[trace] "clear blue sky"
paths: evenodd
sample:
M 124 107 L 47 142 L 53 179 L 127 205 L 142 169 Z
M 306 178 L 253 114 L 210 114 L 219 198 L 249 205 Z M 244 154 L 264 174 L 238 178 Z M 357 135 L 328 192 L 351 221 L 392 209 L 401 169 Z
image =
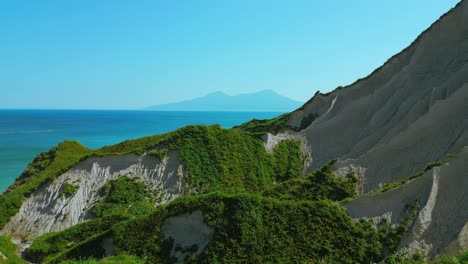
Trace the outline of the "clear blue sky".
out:
M 366 75 L 409 44 L 434 21 L 456 4 L 458 0 L 397 0 L 387 1 L 365 0 L 329 0 L 325 1 L 305 0 L 196 0 L 159 0 L 137 1 L 99 0 L 29 0 L 1 0 L 0 8 L 0 108 L 49 108 L 132 109 L 201 96 L 214 91 L 222 91 L 233 94 L 269 89 L 294 99 L 306 101 L 318 90 L 327 92 L 340 85 L 346 85 Z

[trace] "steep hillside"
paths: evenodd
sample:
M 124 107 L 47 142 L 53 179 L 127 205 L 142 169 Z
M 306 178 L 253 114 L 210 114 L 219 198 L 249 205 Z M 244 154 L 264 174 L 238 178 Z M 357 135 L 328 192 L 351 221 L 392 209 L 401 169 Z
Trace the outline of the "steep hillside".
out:
M 468 245 L 468 0 L 464 0 L 429 28 L 411 45 L 365 79 L 327 94 L 318 93 L 300 109 L 269 120 L 253 120 L 232 129 L 223 129 L 218 126 L 190 126 L 165 134 L 146 137 L 94 150 L 73 141 L 65 141 L 49 151 L 39 154 L 11 187 L 0 196 L 0 262 L 23 263 L 15 253 L 34 263 L 57 263 L 90 259 L 90 263 L 174 263 L 179 262 L 202 263 L 338 263 L 420 263 L 425 258 L 459 254 L 456 258 L 466 262 Z
M 0 196 L 0 207 L 4 213 L 0 217 L 0 222 L 4 232 L 14 235 L 34 237 L 41 234 L 53 231 L 59 231 L 94 217 L 90 212 L 98 200 L 100 191 L 108 181 L 124 176 L 142 180 L 157 198 L 157 204 L 162 204 L 184 194 L 192 194 L 220 190 L 227 192 L 263 191 L 276 181 L 302 176 L 303 160 L 307 159 L 298 140 L 286 140 L 277 145 L 274 152 L 268 154 L 261 140 L 256 138 L 237 129 L 229 130 L 222 129 L 218 126 L 190 126 L 167 134 L 126 141 L 116 145 L 96 150 L 88 150 L 76 142 L 65 142 L 59 145 L 52 160 L 47 160 L 47 166 L 38 170 L 34 169 L 44 162 L 40 159 L 36 159 L 19 179 L 4 195 Z
M 432 257 L 446 252 L 453 253 L 468 248 L 466 229 L 468 222 L 466 192 L 468 188 L 467 159 L 466 151 L 458 151 L 468 145 L 468 1 L 462 1 L 427 30 L 410 46 L 395 56 L 369 76 L 347 87 L 341 87 L 328 94 L 317 94 L 301 108 L 290 114 L 286 127 L 297 128 L 313 115 L 313 122 L 298 132 L 305 137 L 310 148 L 312 160 L 307 171 L 312 171 L 334 158 L 339 159 L 334 168 L 337 174 L 343 176 L 351 171 L 355 172 L 359 180 L 359 193 L 363 194 L 382 187 L 386 188 L 405 184 L 398 189 L 376 195 L 359 198 L 345 206 L 355 218 L 373 218 L 379 224 L 383 217 L 393 224 L 400 223 L 406 206 L 417 202 L 421 208 L 416 217 L 416 222 L 410 226 L 410 231 L 399 246 L 399 250 L 410 255 L 421 252 Z M 447 161 L 444 157 L 457 152 L 456 158 Z M 411 181 L 405 180 L 416 178 L 424 170 L 424 175 Z M 444 162 L 433 163 L 440 160 Z
M 363 196 L 344 205 L 353 217 L 362 218 L 371 218 L 379 224 L 385 219 L 390 224 L 398 224 L 404 215 L 406 206 L 417 203 L 420 209 L 410 230 L 399 245 L 400 250 L 410 255 L 420 252 L 426 252 L 431 258 L 446 252 L 453 254 L 468 249 L 468 149 L 466 149 L 441 165 L 430 169 L 422 175 L 394 189 L 381 193 Z
M 314 122 L 301 132 L 307 139 L 310 145 L 313 158 L 309 171 L 316 169 L 332 159 L 338 158 L 342 166 L 357 166 L 365 177 L 364 191 L 368 191 L 385 183 L 402 179 L 411 174 L 422 170 L 428 163 L 439 160 L 447 154 L 452 153 L 468 145 L 468 66 L 468 1 L 462 1 L 458 6 L 445 15 L 421 35 L 412 45 L 392 58 L 369 76 L 349 86 L 337 89 L 327 94 L 318 93 L 300 109 L 292 113 L 287 125 L 298 128 L 303 120 L 311 115 L 318 115 Z
M 422 34 L 407 48 L 395 56 L 369 76 L 346 87 L 341 87 L 328 94 L 317 94 L 301 108 L 291 113 L 286 125 L 291 128 L 299 127 L 311 116 L 315 117 L 312 123 L 298 132 L 306 138 L 310 149 L 312 160 L 307 171 L 312 171 L 334 158 L 339 159 L 333 168 L 341 177 L 350 171 L 355 171 L 359 180 L 359 194 L 382 188 L 405 184 L 398 189 L 376 195 L 365 196 L 345 205 L 352 216 L 359 218 L 371 218 L 379 224 L 383 217 L 392 224 L 400 223 L 406 206 L 417 202 L 421 208 L 403 241 L 398 247 L 400 251 L 409 255 L 420 252 L 431 257 L 444 253 L 452 253 L 467 249 L 468 208 L 466 199 L 468 190 L 467 173 L 468 156 L 461 149 L 468 145 L 468 2 L 464 0 Z M 447 161 L 445 157 L 457 152 L 456 158 Z M 416 178 L 424 171 L 424 175 L 411 181 L 405 180 Z

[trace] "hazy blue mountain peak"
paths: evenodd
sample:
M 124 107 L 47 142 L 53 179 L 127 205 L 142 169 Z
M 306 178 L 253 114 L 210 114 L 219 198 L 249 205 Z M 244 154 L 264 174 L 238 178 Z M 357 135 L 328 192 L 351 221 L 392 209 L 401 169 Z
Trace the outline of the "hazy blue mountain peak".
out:
M 294 110 L 302 105 L 304 103 L 282 96 L 270 89 L 257 92 L 233 95 L 232 96 L 220 91 L 213 92 L 201 97 L 174 103 L 162 104 L 148 107 L 147 109 L 174 111 L 256 111 L 279 112 L 285 112 Z

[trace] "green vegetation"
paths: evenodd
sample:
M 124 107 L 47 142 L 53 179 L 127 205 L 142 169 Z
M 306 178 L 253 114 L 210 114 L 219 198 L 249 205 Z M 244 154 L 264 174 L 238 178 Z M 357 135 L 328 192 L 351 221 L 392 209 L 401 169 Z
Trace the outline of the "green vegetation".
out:
M 0 197 L 0 228 L 17 212 L 25 198 L 42 185 L 54 179 L 84 159 L 94 156 L 136 154 L 140 155 L 144 153 L 162 159 L 172 150 L 178 151 L 185 168 L 184 182 L 186 195 L 158 208 L 154 207 L 161 194 L 150 192 L 143 182 L 129 176 L 124 176 L 106 183 L 99 192 L 100 198 L 91 210 L 97 218 L 57 233 L 48 233 L 36 239 L 27 254 L 31 261 L 42 263 L 58 263 L 71 260 L 67 263 L 172 263 L 170 252 L 174 242 L 162 236 L 161 225 L 169 217 L 199 210 L 203 212 L 205 222 L 215 230 L 213 239 L 201 255 L 192 257 L 188 262 L 205 263 L 279 263 L 284 262 L 307 263 L 366 263 L 382 261 L 384 252 L 394 252 L 402 236 L 409 228 L 417 211 L 417 207 L 409 207 L 407 216 L 400 226 L 392 228 L 385 226 L 377 231 L 369 221 L 354 221 L 337 202 L 355 197 L 358 180 L 353 172 L 342 178 L 336 178 L 331 169 L 332 161 L 313 173 L 302 177 L 303 161 L 301 142 L 294 140 L 281 141 L 269 154 L 258 136 L 266 131 L 278 131 L 286 122 L 289 116 L 282 116 L 273 121 L 249 122 L 238 128 L 226 130 L 216 126 L 189 126 L 170 133 L 131 140 L 96 150 L 87 149 L 76 142 L 67 141 L 38 158 L 31 164 L 26 181 L 19 179 L 14 188 Z M 116 247 L 117 257 L 104 259 L 105 251 L 101 242 L 111 237 Z M 76 192 L 76 186 L 68 183 L 63 186 L 62 195 L 69 196 Z M 0 251 L 5 250 L 0 239 Z
M 118 256 L 105 258 L 103 259 L 91 259 L 93 258 L 86 260 L 72 260 L 60 262 L 63 264 L 143 264 L 144 262 L 137 258 L 137 257 L 124 255 L 120 255 Z
M 274 197 L 284 200 L 305 200 L 309 201 L 314 200 L 321 200 L 326 199 L 334 201 L 340 201 L 347 198 L 355 197 L 357 186 L 357 179 L 353 173 L 348 174 L 346 179 L 336 177 L 330 168 L 335 161 L 336 160 L 330 162 L 318 170 L 304 177 L 299 178 L 283 182 L 276 185 L 271 189 L 266 191 L 265 196 Z
M 403 219 L 398 226 L 394 227 L 389 227 L 389 223 L 385 219 L 379 231 L 379 237 L 380 235 L 382 245 L 387 249 L 390 254 L 396 253 L 397 248 L 400 243 L 404 233 L 406 233 L 416 217 L 420 207 L 418 202 L 413 203 L 415 204 L 410 205 L 406 205 L 405 214 Z
M 209 195 L 191 196 L 178 199 L 149 216 L 120 224 L 114 227 L 113 237 L 118 253 L 135 255 L 149 263 L 165 263 L 170 262 L 169 253 L 173 242 L 164 239 L 161 235 L 160 227 L 163 220 L 167 217 L 201 209 L 204 214 L 205 222 L 216 230 L 213 240 L 200 256 L 191 258 L 193 262 L 208 263 L 300 263 L 309 262 L 313 263 L 322 260 L 343 263 L 366 263 L 380 259 L 381 246 L 377 232 L 366 221 L 358 222 L 353 221 L 342 208 L 335 204 L 327 201 L 310 202 L 306 201 L 283 201 L 251 194 L 230 195 L 219 193 L 207 194 Z
M 311 113 L 304 117 L 303 118 L 299 127 L 293 127 L 287 124 L 290 117 L 290 113 L 287 113 L 272 119 L 260 120 L 254 119 L 250 121 L 235 127 L 244 131 L 251 133 L 256 136 L 259 137 L 267 133 L 276 134 L 282 133 L 290 130 L 298 132 L 307 127 L 311 124 L 319 117 L 318 113 Z
M 35 262 L 48 263 L 56 263 L 66 259 L 78 257 L 85 258 L 89 257 L 96 258 L 100 258 L 104 256 L 104 250 L 100 244 L 102 238 L 110 235 L 112 226 L 118 223 L 138 216 L 147 215 L 155 210 L 154 206 L 155 202 L 152 200 L 153 194 L 148 191 L 144 183 L 136 179 L 124 176 L 106 183 L 102 188 L 100 192 L 101 200 L 93 207 L 92 211 L 98 218 L 75 226 L 61 232 L 55 233 L 48 233 L 36 239 L 28 251 L 28 258 Z M 107 261 L 115 261 L 111 259 Z
M 68 197 L 66 198 L 73 196 L 77 191 L 79 187 L 79 186 L 74 185 L 70 183 L 66 182 L 63 186 L 63 188 L 61 192 L 61 196 Z
M 445 255 L 438 258 L 434 260 L 429 262 L 429 263 L 434 264 L 459 264 L 468 263 L 468 251 L 465 251 L 455 256 L 447 256 Z
M 37 238 L 29 248 L 27 256 L 31 261 L 39 263 L 54 263 L 64 259 L 68 254 L 72 256 L 75 251 L 79 251 L 80 253 L 79 257 L 103 257 L 104 251 L 99 245 L 93 245 L 96 240 L 108 234 L 113 225 L 128 219 L 127 217 L 113 215 L 109 217 L 98 218 L 72 227 L 61 232 L 48 233 Z
M 56 154 L 57 148 L 53 148 L 48 151 L 49 152 L 44 152 L 40 153 L 37 157 L 35 157 L 32 163 L 28 165 L 28 166 L 22 174 L 18 179 L 20 182 L 25 180 L 30 177 L 42 171 L 48 166 L 49 166 L 54 159 Z
M 301 123 L 299 127 L 294 129 L 296 131 L 300 131 L 306 128 L 311 124 L 319 117 L 318 113 L 311 113 L 309 114 L 301 120 Z
M 224 130 L 219 125 L 213 126 L 188 126 L 166 134 L 150 136 L 134 140 L 128 140 L 121 143 L 96 150 L 90 150 L 75 141 L 66 141 L 46 154 L 42 154 L 28 167 L 35 168 L 35 174 L 27 180 L 18 180 L 12 188 L 0 197 L 0 228 L 4 226 L 11 217 L 17 213 L 25 198 L 44 184 L 53 180 L 84 159 L 94 156 L 137 154 L 142 154 L 146 151 L 162 145 L 168 150 L 179 150 L 181 161 L 185 164 L 186 172 L 186 193 L 197 193 L 218 190 L 223 190 L 229 192 L 252 191 L 263 191 L 273 184 L 276 178 L 274 167 L 275 159 L 265 151 L 263 144 L 259 139 L 246 132 L 236 129 Z M 301 161 L 301 168 L 294 168 L 302 157 L 292 156 L 284 157 L 282 166 L 290 161 L 295 164 L 288 167 L 288 173 L 294 173 L 303 169 Z M 294 149 L 290 151 L 298 153 Z M 74 188 L 68 188 L 71 192 Z M 280 149 L 282 144 L 278 144 Z M 45 166 L 45 162 L 50 165 Z
M 271 119 L 261 120 L 254 119 L 250 121 L 235 127 L 242 130 L 253 134 L 257 136 L 263 135 L 267 133 L 277 134 L 282 133 L 286 131 L 291 128 L 287 124 L 290 117 L 290 113 L 284 114 L 275 118 Z
M 114 215 L 122 215 L 126 216 L 135 215 L 133 216 L 144 215 L 151 213 L 154 209 L 154 195 L 149 191 L 144 183 L 134 178 L 131 178 L 124 176 L 106 183 L 102 188 L 100 192 L 101 199 L 100 202 L 93 207 L 92 212 L 98 217 L 102 217 Z
M 186 189 L 192 194 L 222 190 L 226 192 L 262 192 L 272 187 L 274 182 L 300 177 L 303 163 L 300 142 L 294 141 L 282 141 L 274 150 L 273 154 L 267 153 L 261 140 L 238 129 L 225 130 L 217 126 L 190 126 L 170 133 L 126 141 L 116 145 L 94 150 L 90 150 L 73 141 L 66 141 L 53 150 L 54 158 L 49 165 L 28 180 L 19 184 L 7 194 L 0 196 L 5 214 L 0 215 L 2 226 L 16 213 L 25 197 L 44 184 L 54 179 L 84 159 L 94 156 L 137 154 L 161 146 L 168 150 L 178 150 L 186 168 Z M 57 233 L 46 234 L 35 241 L 29 252 L 29 256 L 32 260 L 40 262 L 57 262 L 73 256 L 80 257 L 102 257 L 103 252 L 100 247 L 93 244 L 111 231 L 109 226 L 126 219 L 145 215 L 153 211 L 155 194 L 151 194 L 141 182 L 125 177 L 109 182 L 101 189 L 101 200 L 91 211 L 99 218 Z M 76 186 L 68 183 L 63 186 L 62 194 L 66 196 L 73 195 L 76 191 Z M 81 248 L 91 247 L 87 254 L 82 256 Z M 35 161 L 43 162 L 43 157 Z M 81 237 L 78 233 L 86 235 Z
M 274 150 L 272 166 L 273 166 L 275 176 L 277 181 L 284 181 L 293 178 L 297 178 L 302 175 L 303 165 L 301 142 L 296 140 L 285 140 L 276 146 Z
M 135 140 L 129 140 L 113 146 L 105 147 L 94 152 L 93 155 L 103 156 L 108 155 L 120 155 L 132 153 L 142 153 L 149 149 L 161 146 L 168 150 L 177 150 L 180 154 L 181 161 L 185 164 L 186 170 L 185 180 L 187 185 L 185 190 L 189 193 L 196 193 L 220 190 L 228 192 L 253 191 L 263 191 L 272 184 L 276 178 L 274 168 L 275 158 L 266 152 L 261 140 L 251 134 L 238 129 L 225 130 L 216 125 L 214 126 L 188 126 L 167 134 L 146 137 Z M 281 142 L 277 148 L 283 148 L 282 143 L 292 147 L 291 151 L 295 156 L 284 157 L 281 163 L 293 163 L 288 170 L 292 173 L 302 169 L 302 162 L 296 162 L 303 157 L 297 150 L 299 146 L 286 142 Z M 301 168 L 290 168 L 299 164 Z
M 404 257 L 400 255 L 391 255 L 386 258 L 383 262 L 385 264 L 461 264 L 468 263 L 468 251 L 465 251 L 455 256 L 448 256 L 444 255 L 437 258 L 433 260 L 424 261 L 424 260 L 421 254 L 416 254 L 409 258 Z
M 458 153 L 462 152 L 465 148 L 463 148 L 455 153 L 446 155 L 442 160 L 430 163 L 426 166 L 424 170 L 421 171 L 411 175 L 408 177 L 396 182 L 390 182 L 386 183 L 380 188 L 375 189 L 368 193 L 370 195 L 381 193 L 397 188 L 406 183 L 425 174 L 426 172 L 431 170 L 432 168 L 441 166 L 449 161 L 453 158 L 457 156 Z
M 21 264 L 27 263 L 24 261 L 19 257 L 15 254 L 16 246 L 16 245 L 11 242 L 10 237 L 2 235 L 0 237 L 0 263 Z
M 167 155 L 168 153 L 167 149 L 158 149 L 156 150 L 152 150 L 148 152 L 148 155 L 153 156 L 159 159 L 159 160 L 163 160 Z
M 55 154 L 42 154 L 38 156 L 47 156 L 54 159 L 51 160 L 41 158 L 37 158 L 27 168 L 35 168 L 33 176 L 26 176 L 24 177 L 14 184 L 14 188 L 10 188 L 5 194 L 0 195 L 0 229 L 4 226 L 12 216 L 16 214 L 21 206 L 25 198 L 44 184 L 55 179 L 57 177 L 67 171 L 85 157 L 89 150 L 77 142 L 75 141 L 65 141 L 59 144 L 58 147 L 48 152 Z M 30 175 L 34 170 L 26 170 L 30 171 L 23 175 Z M 49 165 L 44 166 L 46 160 Z M 28 178 L 27 181 L 23 179 Z
M 224 130 L 217 126 L 210 127 L 192 127 L 189 129 L 182 129 L 180 134 L 176 135 L 167 144 L 169 149 L 179 150 L 180 157 L 186 166 L 186 173 L 185 180 L 190 193 L 198 192 L 204 192 L 216 190 L 223 190 L 229 192 L 237 192 L 246 190 L 253 191 L 257 191 L 263 189 L 272 183 L 275 177 L 272 168 L 272 156 L 267 154 L 261 141 L 239 130 Z

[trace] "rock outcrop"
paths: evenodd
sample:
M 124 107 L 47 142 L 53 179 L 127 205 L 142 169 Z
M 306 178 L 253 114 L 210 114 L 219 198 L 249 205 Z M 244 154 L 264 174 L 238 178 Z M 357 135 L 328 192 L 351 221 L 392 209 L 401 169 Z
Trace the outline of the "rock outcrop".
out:
M 434 167 L 423 175 L 397 188 L 383 193 L 361 197 L 344 205 L 352 216 L 358 218 L 387 218 L 391 224 L 395 225 L 399 223 L 405 211 L 405 206 L 416 202 L 420 205 L 420 209 L 409 231 L 400 244 L 400 252 L 410 255 L 417 253 L 424 253 L 431 258 L 444 253 L 450 253 L 454 254 L 461 250 L 467 249 L 468 203 L 468 149 L 463 151 L 451 160 L 439 167 Z
M 204 221 L 202 211 L 198 210 L 189 214 L 185 214 L 168 218 L 163 223 L 161 229 L 165 237 L 174 240 L 173 246 L 171 250 L 171 255 L 179 260 L 195 255 L 201 254 L 205 248 L 212 239 L 214 234 L 214 229 L 208 226 Z
M 299 127 L 302 121 L 311 115 L 319 115 L 311 125 L 299 132 L 307 139 L 312 159 L 308 171 L 313 171 L 333 159 L 337 158 L 334 169 L 339 177 L 353 169 L 360 181 L 359 193 L 363 194 L 380 187 L 386 183 L 397 182 L 425 169 L 428 164 L 437 161 L 468 146 L 468 1 L 460 1 L 456 7 L 442 17 L 421 35 L 407 48 L 393 57 L 369 76 L 350 85 L 327 94 L 316 93 L 314 97 L 301 108 L 293 112 L 288 122 L 289 127 Z M 443 253 L 454 253 L 468 248 L 468 192 L 468 155 L 465 150 L 445 165 L 434 168 L 418 178 L 394 190 L 371 196 L 365 196 L 345 205 L 351 215 L 358 218 L 390 219 L 392 224 L 399 224 L 405 205 L 418 201 L 421 207 L 414 224 L 400 245 L 400 251 L 409 255 L 418 252 L 426 252 L 430 258 Z
M 298 128 L 303 118 L 316 113 L 319 117 L 309 126 L 300 132 L 306 137 L 311 149 L 312 161 L 309 172 L 325 164 L 330 160 L 337 158 L 357 167 L 365 168 L 364 191 L 369 191 L 384 183 L 400 180 L 411 174 L 422 170 L 428 163 L 433 162 L 468 145 L 468 77 L 468 1 L 462 1 L 458 6 L 445 15 L 425 32 L 409 47 L 395 56 L 368 77 L 347 87 L 338 89 L 328 94 L 317 94 L 300 109 L 291 114 L 289 125 Z
M 149 155 L 138 156 L 134 154 L 119 156 L 93 157 L 85 160 L 60 176 L 54 181 L 43 186 L 33 193 L 23 204 L 19 212 L 7 224 L 3 229 L 2 233 L 23 237 L 27 236 L 31 239 L 48 232 L 60 231 L 92 218 L 90 211 L 99 198 L 99 191 L 105 183 L 121 176 L 135 177 L 141 180 L 152 190 L 156 193 L 161 193 L 163 198 L 161 204 L 170 201 L 183 194 L 183 179 L 184 171 L 183 166 L 180 162 L 178 152 L 172 151 L 162 160 Z M 63 193 L 66 184 L 71 184 L 76 188 L 75 192 L 68 196 Z

